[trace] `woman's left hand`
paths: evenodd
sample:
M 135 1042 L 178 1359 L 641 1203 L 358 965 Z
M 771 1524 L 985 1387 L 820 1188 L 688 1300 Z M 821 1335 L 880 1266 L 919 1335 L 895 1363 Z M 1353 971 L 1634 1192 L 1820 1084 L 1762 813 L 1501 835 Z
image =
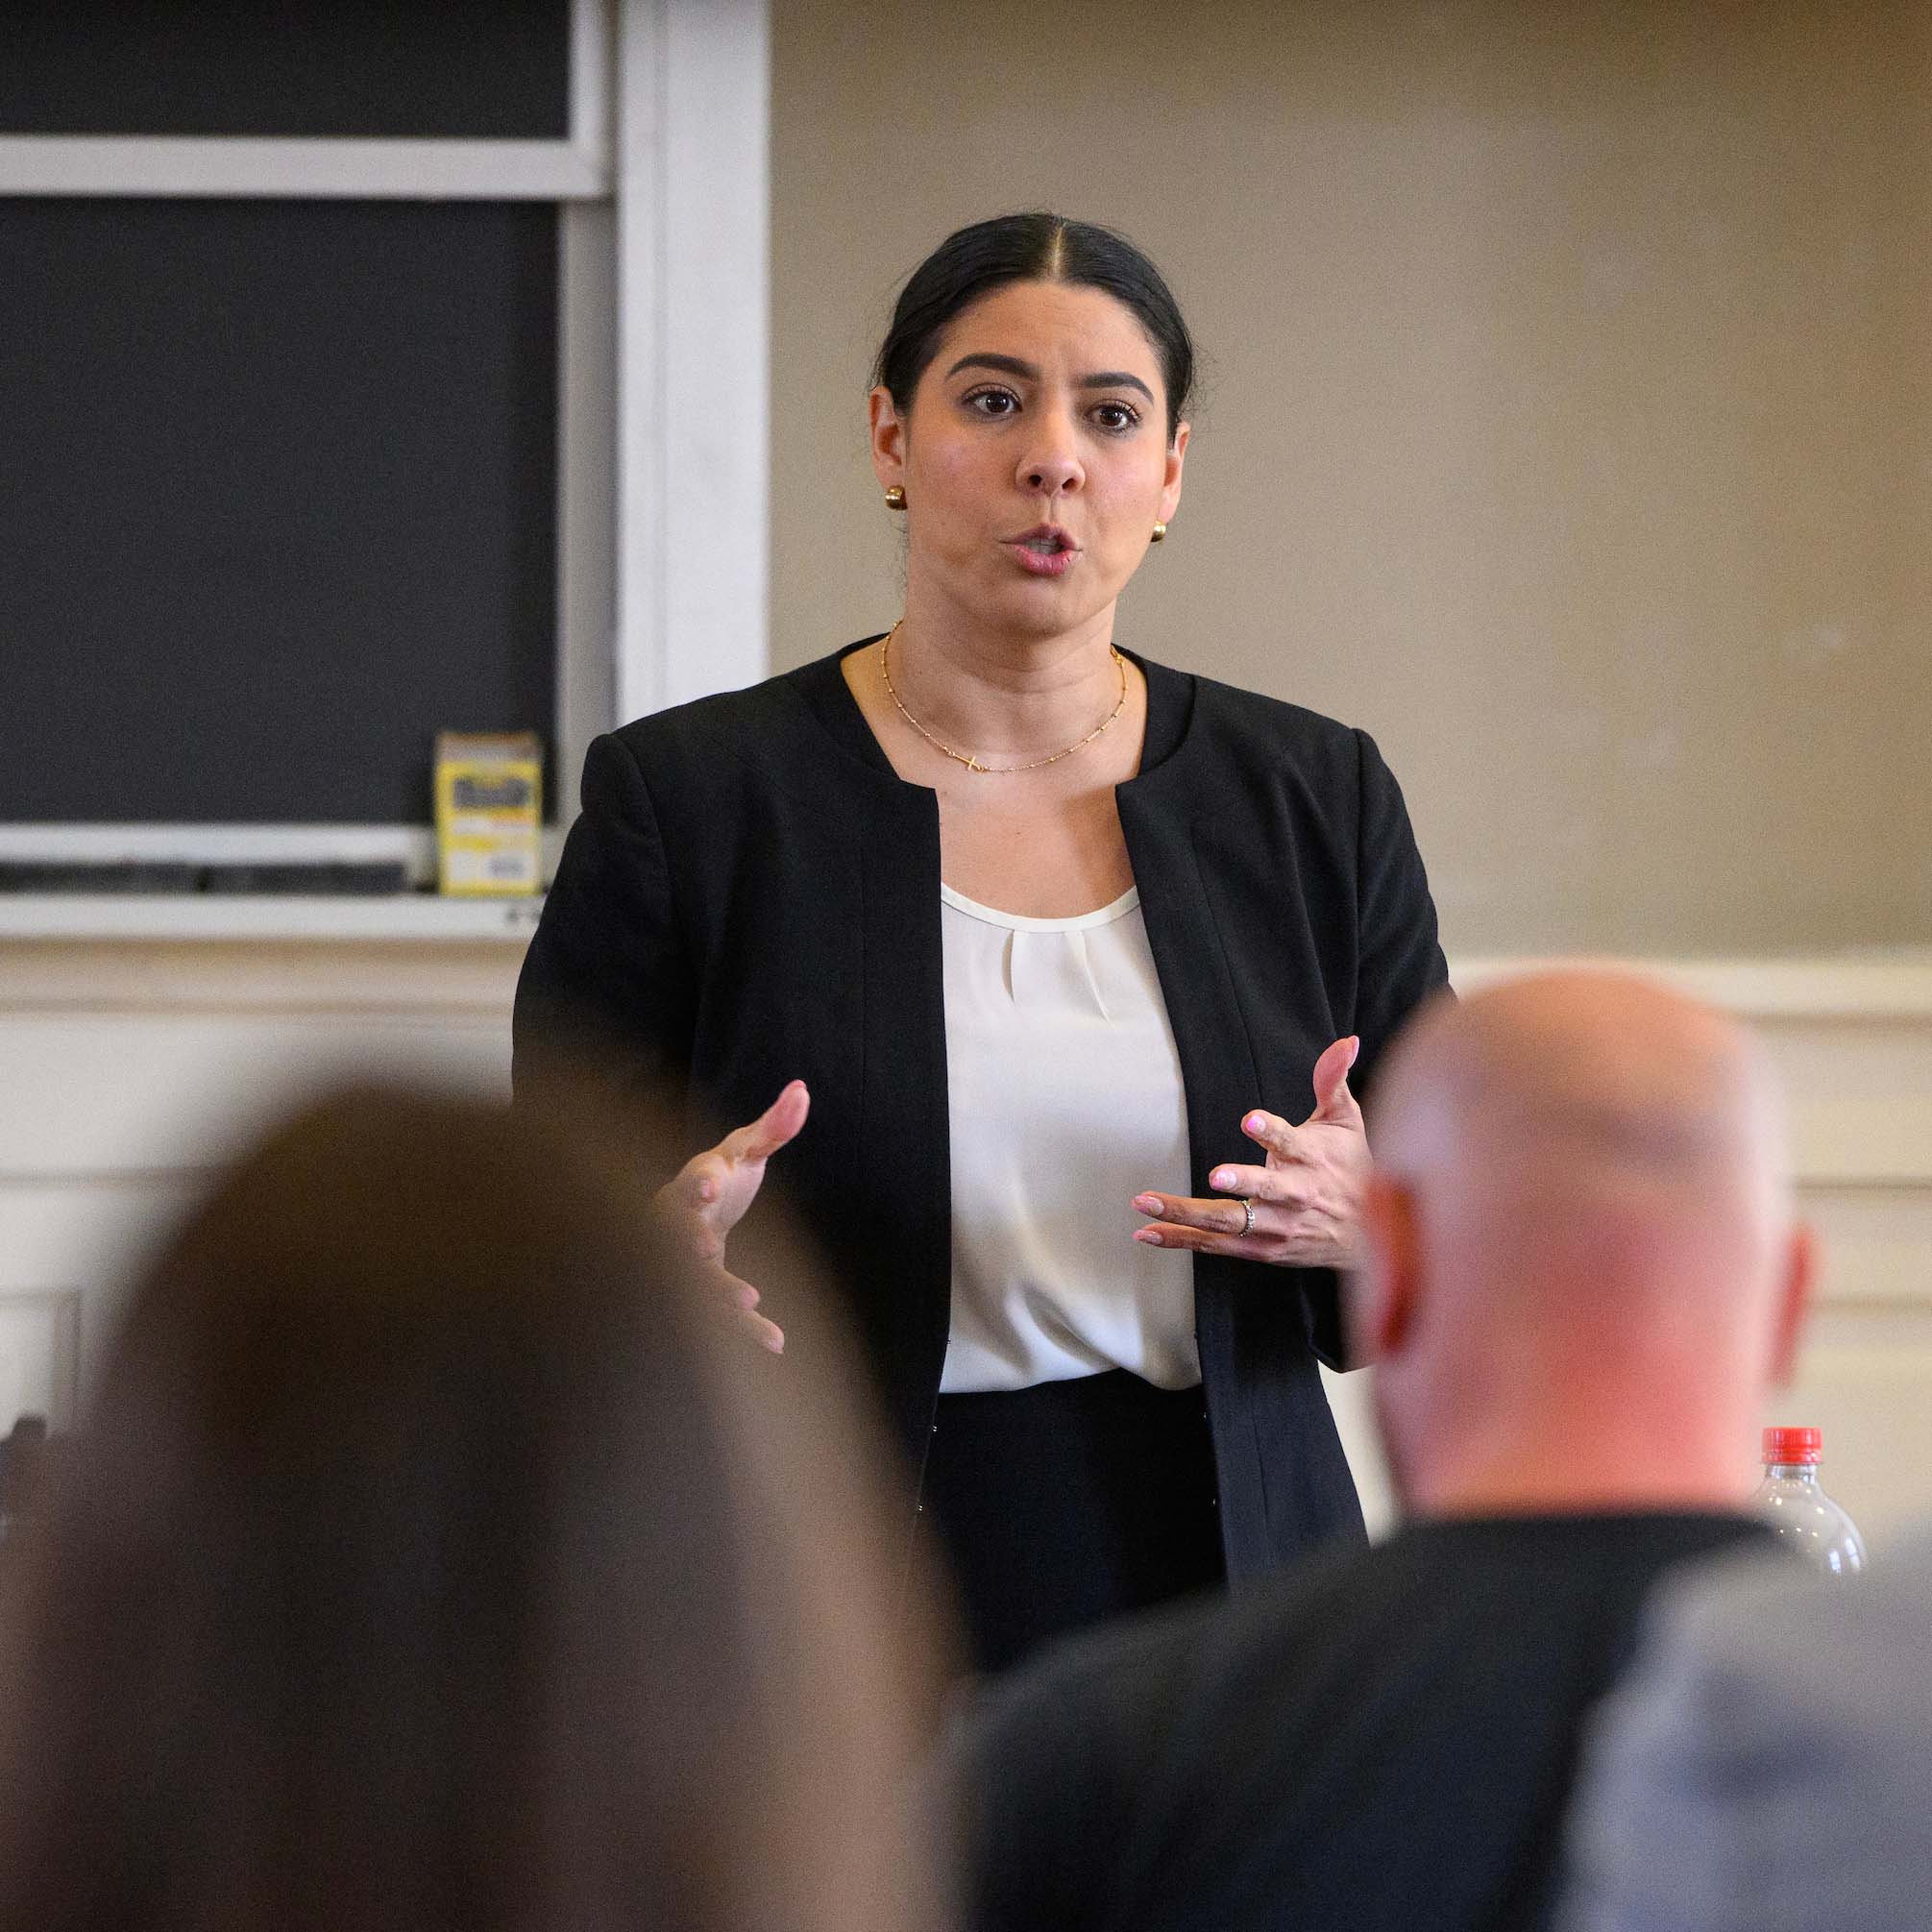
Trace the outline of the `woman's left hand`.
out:
M 1354 1259 L 1359 1203 L 1371 1158 L 1361 1113 L 1346 1081 L 1360 1045 L 1357 1037 L 1333 1041 L 1319 1058 L 1311 1077 L 1317 1107 L 1299 1127 L 1259 1109 L 1244 1116 L 1241 1129 L 1266 1151 L 1263 1166 L 1220 1164 L 1209 1175 L 1210 1185 L 1230 1199 L 1185 1197 L 1150 1192 L 1137 1196 L 1132 1206 L 1155 1219 L 1133 1236 L 1140 1242 L 1284 1265 L 1348 1267 Z

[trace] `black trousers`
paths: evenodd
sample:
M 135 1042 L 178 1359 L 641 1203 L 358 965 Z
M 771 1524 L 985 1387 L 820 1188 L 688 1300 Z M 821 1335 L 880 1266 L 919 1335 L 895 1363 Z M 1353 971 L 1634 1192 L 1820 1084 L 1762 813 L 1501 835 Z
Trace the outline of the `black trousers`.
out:
M 921 1492 L 921 1509 L 949 1559 L 976 1662 L 983 1672 L 1006 1668 L 1044 1639 L 1225 1581 L 1215 1502 L 1215 1479 L 1202 1388 L 1163 1391 L 1124 1370 L 1009 1391 L 941 1396 Z

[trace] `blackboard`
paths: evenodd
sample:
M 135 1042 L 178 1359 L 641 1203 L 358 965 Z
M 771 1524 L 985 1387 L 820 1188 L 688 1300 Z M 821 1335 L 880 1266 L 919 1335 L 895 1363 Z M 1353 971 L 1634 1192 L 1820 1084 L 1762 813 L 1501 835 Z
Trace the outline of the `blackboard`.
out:
M 533 730 L 552 744 L 556 673 L 557 210 L 548 203 L 0 198 L 0 822 L 428 823 L 431 744 L 436 730 Z
M 568 131 L 570 0 L 306 0 L 277 7 L 258 0 L 7 0 L 0 7 L 0 134 L 524 138 L 562 139 Z

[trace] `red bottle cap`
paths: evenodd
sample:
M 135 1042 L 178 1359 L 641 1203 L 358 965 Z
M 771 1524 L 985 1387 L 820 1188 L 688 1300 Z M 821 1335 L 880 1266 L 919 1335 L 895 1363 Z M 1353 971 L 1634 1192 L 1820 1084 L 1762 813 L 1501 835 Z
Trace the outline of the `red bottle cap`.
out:
M 1822 1458 L 1822 1431 L 1815 1427 L 1768 1427 L 1762 1432 L 1762 1459 L 1766 1465 L 1794 1465 L 1818 1464 Z

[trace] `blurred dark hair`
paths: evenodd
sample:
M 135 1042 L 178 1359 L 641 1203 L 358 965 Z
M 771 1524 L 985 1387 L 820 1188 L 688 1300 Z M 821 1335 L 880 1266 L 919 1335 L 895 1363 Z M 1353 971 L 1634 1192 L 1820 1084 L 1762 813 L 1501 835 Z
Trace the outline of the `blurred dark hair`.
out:
M 355 1091 L 306 1110 L 239 1163 L 135 1291 L 76 1452 L 13 1586 L 0 1680 L 0 1924 L 25 1932 L 424 1932 L 424 1928 L 812 1932 L 931 1923 L 920 1866 L 894 1801 L 927 1687 L 897 1600 L 896 1537 L 849 1419 L 859 1397 L 822 1349 L 773 1358 L 743 1337 L 625 1171 L 550 1115 L 384 1091 Z
M 886 387 L 899 415 L 909 415 L 915 391 L 948 325 L 976 301 L 1006 282 L 1037 281 L 1090 286 L 1113 296 L 1135 314 L 1162 365 L 1169 442 L 1186 414 L 1193 390 L 1195 351 L 1178 304 L 1154 263 L 1126 238 L 1106 228 L 1042 211 L 1006 214 L 962 228 L 946 237 L 916 269 L 903 287 L 874 366 L 873 385 Z

